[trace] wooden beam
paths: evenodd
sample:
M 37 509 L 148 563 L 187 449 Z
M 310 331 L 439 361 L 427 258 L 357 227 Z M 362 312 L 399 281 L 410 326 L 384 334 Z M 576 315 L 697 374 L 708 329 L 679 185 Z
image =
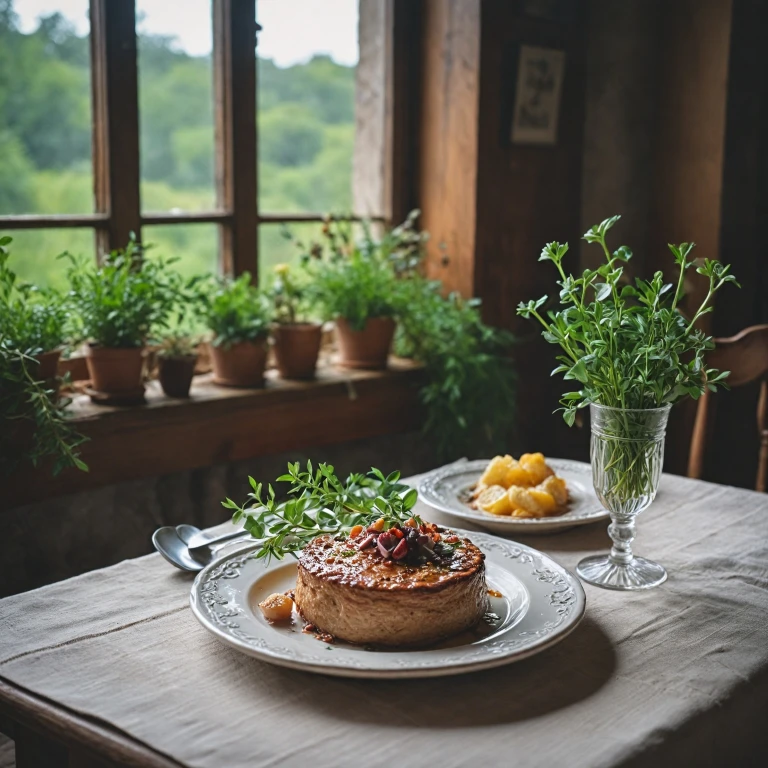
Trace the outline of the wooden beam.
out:
M 420 163 L 418 171 L 422 226 L 432 234 L 426 248 L 428 277 L 442 280 L 445 291 L 457 291 L 465 296 L 475 295 L 475 246 L 477 211 L 477 190 L 480 71 L 481 0 L 435 0 L 424 5 L 422 44 L 422 106 L 420 118 Z
M 215 124 L 217 205 L 220 209 L 232 215 L 231 224 L 220 228 L 220 249 L 223 272 L 235 274 L 248 271 L 258 280 L 257 184 L 256 117 L 256 28 L 254 0 L 219 0 L 213 4 Z
M 68 214 L 22 215 L 0 216 L 0 230 L 14 230 L 60 228 L 92 227 L 102 229 L 108 228 L 109 222 L 109 215 L 102 213 L 95 214 L 82 214 L 72 215 Z
M 139 131 L 136 26 L 135 4 L 133 0 L 93 0 L 90 4 L 91 26 L 93 121 L 93 159 L 96 211 L 109 216 L 106 228 L 97 232 L 98 250 L 102 252 L 125 246 L 131 232 L 139 233 L 141 223 L 140 208 Z
M 233 215 L 229 213 L 218 211 L 200 211 L 202 212 L 156 213 L 144 213 L 141 218 L 142 224 L 153 225 L 208 223 L 230 224 L 233 220 Z
M 49 468 L 23 469 L 6 482 L 0 502 L 0 509 L 115 483 L 299 449 L 412 430 L 422 423 L 418 392 L 421 370 L 411 362 L 394 362 L 388 371 L 348 371 L 327 367 L 321 369 L 315 382 L 291 382 L 278 379 L 273 371 L 268 373 L 267 389 L 255 390 L 224 388 L 212 384 L 209 376 L 196 377 L 189 401 L 164 398 L 156 382 L 150 382 L 146 407 L 121 408 L 92 405 L 86 396 L 78 396 L 71 407 L 75 427 L 90 440 L 82 445 L 82 457 L 91 471 L 66 470 L 56 478 L 51 478 Z

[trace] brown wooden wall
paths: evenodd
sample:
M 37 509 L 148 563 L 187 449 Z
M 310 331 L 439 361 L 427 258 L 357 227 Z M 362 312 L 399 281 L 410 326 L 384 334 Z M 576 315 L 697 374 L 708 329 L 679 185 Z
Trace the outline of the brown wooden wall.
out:
M 421 117 L 420 196 L 424 227 L 430 231 L 429 274 L 442 278 L 448 289 L 482 297 L 485 321 L 512 330 L 519 339 L 514 353 L 519 373 L 519 432 L 510 450 L 542 450 L 553 455 L 586 457 L 585 435 L 566 428 L 559 416 L 553 415 L 563 385 L 548 376 L 554 365 L 555 350 L 541 340 L 538 328 L 516 316 L 517 303 L 553 291 L 555 275 L 537 260 L 543 244 L 554 239 L 577 241 L 580 234 L 581 155 L 584 100 L 584 14 L 574 12 L 565 23 L 528 18 L 519 13 L 519 4 L 498 0 L 426 0 L 423 22 L 423 104 Z M 514 146 L 510 140 L 516 61 L 521 42 L 566 50 L 565 78 L 559 120 L 559 137 L 556 146 Z

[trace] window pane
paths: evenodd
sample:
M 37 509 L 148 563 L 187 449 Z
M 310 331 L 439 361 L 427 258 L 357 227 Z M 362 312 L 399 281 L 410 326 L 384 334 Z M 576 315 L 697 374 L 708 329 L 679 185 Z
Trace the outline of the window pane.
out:
M 68 264 L 65 260 L 55 258 L 63 252 L 68 251 L 74 255 L 84 255 L 95 259 L 95 238 L 93 229 L 62 228 L 58 229 L 19 230 L 1 232 L 12 237 L 12 243 L 8 246 L 10 253 L 9 265 L 21 280 L 35 284 L 41 287 L 54 287 L 62 290 L 67 286 L 65 274 Z
M 165 0 L 139 0 L 137 4 L 141 172 L 142 207 L 145 211 L 210 210 L 215 207 L 212 48 L 212 15 L 211 0 L 186 0 L 182 11 L 177 3 L 170 3 Z
M 0 1 L 0 214 L 41 213 L 87 213 L 94 211 L 91 152 L 91 104 L 88 0 L 15 0 L 9 7 Z
M 148 259 L 158 255 L 167 258 L 176 257 L 180 260 L 173 266 L 186 277 L 218 271 L 218 225 L 206 223 L 199 224 L 181 224 L 146 226 L 142 227 L 142 239 L 144 244 L 153 246 L 148 253 Z
M 257 19 L 264 29 L 258 34 L 257 61 L 259 196 L 259 210 L 263 212 L 349 212 L 352 207 L 351 187 L 355 124 L 355 73 L 358 56 L 357 32 L 358 0 L 257 0 Z
M 301 254 L 307 252 L 312 243 L 321 241 L 321 222 L 313 223 L 277 224 L 262 224 L 259 228 L 259 276 L 261 285 L 267 285 L 271 279 L 275 266 L 279 264 L 298 265 Z M 291 236 L 292 240 L 286 237 L 287 231 Z

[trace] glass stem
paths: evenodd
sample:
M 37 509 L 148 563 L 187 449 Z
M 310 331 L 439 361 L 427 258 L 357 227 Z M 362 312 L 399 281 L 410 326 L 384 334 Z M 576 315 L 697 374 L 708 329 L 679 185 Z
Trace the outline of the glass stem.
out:
M 612 522 L 608 529 L 609 534 L 613 542 L 610 554 L 610 561 L 616 565 L 623 566 L 628 565 L 634 558 L 631 545 L 636 535 L 636 527 L 633 519 L 623 521 L 612 518 Z

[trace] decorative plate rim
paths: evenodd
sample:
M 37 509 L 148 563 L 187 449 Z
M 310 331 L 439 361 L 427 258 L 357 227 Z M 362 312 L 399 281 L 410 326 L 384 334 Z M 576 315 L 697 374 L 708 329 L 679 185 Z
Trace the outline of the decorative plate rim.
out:
M 307 652 L 298 652 L 265 638 L 248 634 L 240 625 L 241 608 L 231 606 L 219 587 L 220 583 L 239 578 L 242 567 L 254 558 L 254 544 L 204 568 L 195 578 L 190 593 L 190 605 L 195 616 L 205 629 L 231 647 L 270 663 L 299 670 L 344 677 L 393 679 L 411 677 L 433 677 L 465 673 L 499 666 L 526 658 L 557 644 L 575 629 L 583 618 L 586 608 L 586 595 L 578 578 L 548 555 L 528 546 L 485 533 L 454 529 L 460 534 L 469 536 L 498 565 L 504 568 L 504 560 L 511 560 L 530 567 L 527 578 L 552 587 L 545 595 L 552 613 L 534 632 L 519 632 L 519 636 L 505 640 L 504 633 L 488 642 L 478 643 L 474 652 L 467 653 L 466 649 L 473 646 L 458 646 L 446 649 L 435 649 L 432 654 L 415 661 L 413 654 L 430 654 L 430 650 L 417 651 L 404 649 L 401 654 L 386 654 L 391 668 L 377 668 L 366 662 L 367 654 L 361 653 L 358 659 L 337 663 L 331 658 Z M 275 561 L 262 565 L 266 571 L 279 566 L 285 561 Z M 515 624 L 507 632 L 514 630 Z
M 510 530 L 516 528 L 566 528 L 609 519 L 609 512 L 598 505 L 594 510 L 572 514 L 568 512 L 559 516 L 535 518 L 518 518 L 481 512 L 471 509 L 456 498 L 456 507 L 444 501 L 435 489 L 438 482 L 454 475 L 470 472 L 481 474 L 491 460 L 479 460 L 461 460 L 436 469 L 422 476 L 418 485 L 419 500 L 431 507 L 447 514 L 474 522 L 480 525 L 485 523 L 500 527 L 508 526 Z M 556 470 L 584 474 L 590 472 L 590 464 L 567 459 L 548 458 L 546 462 Z

